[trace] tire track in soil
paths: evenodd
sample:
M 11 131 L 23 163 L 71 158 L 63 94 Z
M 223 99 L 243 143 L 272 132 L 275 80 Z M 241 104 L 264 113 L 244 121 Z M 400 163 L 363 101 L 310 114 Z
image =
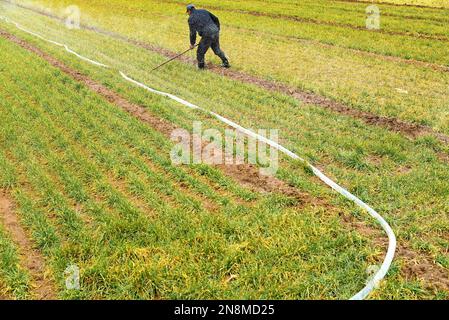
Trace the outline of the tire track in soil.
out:
M 24 229 L 21 225 L 18 217 L 14 210 L 14 205 L 9 196 L 5 190 L 0 190 L 0 221 L 11 236 L 13 241 L 17 246 L 19 254 L 19 258 L 22 267 L 26 268 L 29 272 L 32 280 L 31 289 L 32 298 L 40 300 L 54 300 L 57 296 L 54 284 L 45 274 L 45 260 L 38 250 L 34 248 L 32 242 Z
M 39 56 L 58 69 L 67 75 L 86 86 L 91 90 L 104 98 L 109 102 L 120 107 L 143 122 L 148 124 L 155 129 L 170 138 L 172 132 L 179 128 L 173 124 L 152 114 L 143 106 L 131 103 L 112 90 L 93 80 L 77 71 L 70 68 L 60 61 L 23 40 L 5 31 L 0 30 L 0 36 Z M 281 193 L 295 198 L 301 203 L 314 203 L 316 199 L 279 179 L 269 176 L 260 175 L 258 167 L 253 165 L 246 164 L 242 165 L 226 165 L 216 166 L 236 181 L 258 192 L 269 193 Z

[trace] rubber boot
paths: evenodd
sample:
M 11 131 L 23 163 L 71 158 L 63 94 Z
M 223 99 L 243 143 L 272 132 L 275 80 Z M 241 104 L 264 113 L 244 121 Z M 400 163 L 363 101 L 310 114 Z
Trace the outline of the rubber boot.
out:
M 204 70 L 205 68 L 205 63 L 204 62 L 200 62 L 198 63 L 198 67 L 200 70 Z
M 231 67 L 229 63 L 228 59 L 224 59 L 222 65 L 220 65 L 224 68 L 229 68 Z

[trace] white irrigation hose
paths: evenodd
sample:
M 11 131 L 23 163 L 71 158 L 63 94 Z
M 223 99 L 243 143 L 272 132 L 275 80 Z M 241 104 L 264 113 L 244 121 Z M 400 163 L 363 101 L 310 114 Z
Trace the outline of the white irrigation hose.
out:
M 36 33 L 26 29 L 19 24 L 3 16 L 0 16 L 0 19 L 13 24 L 20 30 L 36 37 L 40 39 L 53 44 L 57 46 L 62 47 L 68 52 L 74 55 L 83 60 L 95 65 L 106 68 L 110 67 L 106 65 L 101 63 L 94 60 L 92 60 L 81 55 L 70 49 L 67 45 L 59 43 L 58 42 L 47 39 L 40 35 Z
M 202 108 L 178 97 L 174 95 L 148 87 L 148 86 L 129 77 L 121 71 L 119 71 L 120 75 L 127 81 L 136 85 L 148 91 L 174 100 L 183 105 L 192 109 L 200 110 L 213 116 L 222 122 L 245 134 L 261 141 L 280 151 L 293 159 L 301 161 L 307 165 L 320 180 L 349 200 L 353 201 L 357 205 L 368 212 L 372 217 L 378 221 L 388 236 L 389 241 L 388 248 L 385 258 L 380 268 L 372 278 L 368 282 L 365 287 L 351 298 L 351 300 L 360 300 L 364 299 L 379 285 L 381 281 L 386 275 L 394 258 L 396 247 L 396 238 L 392 229 L 382 216 L 360 199 L 333 181 L 318 169 L 307 161 L 283 146 L 252 131 L 243 127 L 232 121 L 214 112 Z M 25 29 L 15 22 L 11 21 L 7 17 L 0 16 L 0 19 L 13 23 L 18 29 L 37 37 L 43 40 L 61 47 L 64 47 L 66 51 L 78 57 L 83 60 L 98 66 L 109 68 L 109 66 L 82 56 L 69 48 L 68 46 L 45 38 L 40 35 Z
M 100 67 L 108 68 L 110 67 L 106 65 L 93 60 L 87 58 L 79 54 L 74 51 L 73 51 L 66 45 L 64 45 L 65 50 L 70 53 L 74 55 L 83 60 Z

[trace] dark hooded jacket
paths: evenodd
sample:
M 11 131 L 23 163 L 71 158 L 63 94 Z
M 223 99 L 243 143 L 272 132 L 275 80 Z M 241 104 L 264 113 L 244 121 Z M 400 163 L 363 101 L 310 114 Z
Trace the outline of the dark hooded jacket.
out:
M 190 41 L 192 45 L 196 43 L 197 32 L 201 37 L 210 37 L 215 35 L 219 33 L 220 29 L 220 23 L 218 18 L 207 10 L 197 9 L 199 10 L 193 9 L 188 21 L 190 29 Z

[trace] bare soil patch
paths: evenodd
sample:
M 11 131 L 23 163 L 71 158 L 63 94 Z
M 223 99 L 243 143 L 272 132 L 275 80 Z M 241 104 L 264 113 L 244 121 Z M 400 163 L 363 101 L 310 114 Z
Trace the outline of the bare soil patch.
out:
M 400 246 L 398 249 L 398 255 L 404 259 L 406 263 L 402 267 L 402 273 L 407 280 L 414 279 L 422 281 L 427 289 L 436 289 L 449 292 L 449 270 L 443 268 L 437 265 L 430 257 L 423 254 L 419 254 L 416 252 L 405 246 Z
M 402 260 L 401 269 L 401 274 L 407 281 L 416 280 L 422 281 L 425 288 L 432 290 L 438 290 L 449 291 L 449 271 L 436 264 L 430 256 L 424 253 L 415 251 L 406 243 L 399 240 L 396 252 L 396 257 Z M 376 246 L 386 248 L 388 244 L 388 238 L 380 229 L 374 228 L 365 222 L 357 220 L 352 216 L 344 215 L 341 220 L 352 229 L 356 229 L 359 233 L 373 240 Z M 384 257 L 379 257 L 378 263 Z
M 56 297 L 56 291 L 53 282 L 45 275 L 45 260 L 38 250 L 34 248 L 32 242 L 24 229 L 21 225 L 18 217 L 14 210 L 14 205 L 6 191 L 0 189 L 0 221 L 11 236 L 19 251 L 19 258 L 22 266 L 28 270 L 32 278 L 32 290 L 33 298 L 40 300 L 54 300 Z
M 283 181 L 270 176 L 262 175 L 259 172 L 259 168 L 253 165 L 234 165 L 230 166 L 224 165 L 219 165 L 218 167 L 241 184 L 249 187 L 259 192 L 266 193 L 278 193 L 297 199 L 304 203 L 312 203 L 317 201 L 308 194 L 301 191 L 294 187 L 289 185 Z

